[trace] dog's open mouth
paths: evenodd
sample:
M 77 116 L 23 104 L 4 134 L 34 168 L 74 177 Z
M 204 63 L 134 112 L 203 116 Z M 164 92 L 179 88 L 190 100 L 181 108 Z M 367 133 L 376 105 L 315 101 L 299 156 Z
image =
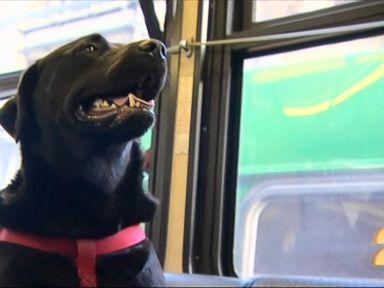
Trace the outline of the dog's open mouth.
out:
M 150 100 L 146 101 L 140 98 L 132 93 L 128 93 L 127 95 L 123 96 L 99 96 L 90 100 L 81 103 L 78 109 L 78 114 L 81 118 L 89 120 L 102 120 L 109 117 L 131 112 L 136 111 L 142 111 L 151 112 L 154 107 L 154 100 Z
M 154 100 L 160 92 L 163 80 L 163 77 L 156 77 L 153 73 L 140 78 L 140 80 L 135 83 L 129 83 L 127 88 L 116 88 L 108 91 L 104 91 L 99 94 L 90 95 L 75 103 L 75 114 L 77 119 L 84 123 L 89 123 L 96 127 L 113 127 L 122 123 L 129 118 L 135 115 L 134 119 L 140 115 L 154 119 L 154 111 L 155 102 Z

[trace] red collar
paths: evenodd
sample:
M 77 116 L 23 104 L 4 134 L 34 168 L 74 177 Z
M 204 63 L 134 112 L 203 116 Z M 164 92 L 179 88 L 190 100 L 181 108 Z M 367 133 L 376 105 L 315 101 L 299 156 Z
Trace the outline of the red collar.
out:
M 97 287 L 96 274 L 96 257 L 102 255 L 108 254 L 129 248 L 138 244 L 146 239 L 145 233 L 139 225 L 134 225 L 126 228 L 111 236 L 99 240 L 89 239 L 74 239 L 50 237 L 45 237 L 27 234 L 6 229 L 0 229 L 0 242 L 7 242 L 31 248 L 49 253 L 59 254 L 64 256 L 76 258 L 78 274 L 81 280 L 81 287 Z

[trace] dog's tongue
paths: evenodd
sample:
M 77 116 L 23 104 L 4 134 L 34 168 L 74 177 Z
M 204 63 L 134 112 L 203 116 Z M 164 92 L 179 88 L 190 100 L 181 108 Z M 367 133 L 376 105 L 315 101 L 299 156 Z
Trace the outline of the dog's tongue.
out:
M 128 101 L 129 97 L 128 95 L 126 96 L 121 97 L 113 98 L 113 102 L 118 106 L 122 106 Z
M 124 105 L 128 104 L 132 107 L 134 107 L 135 105 L 135 103 L 139 102 L 144 105 L 149 107 L 153 107 L 154 105 L 154 100 L 146 101 L 138 97 L 131 93 L 130 93 L 126 96 L 122 96 L 111 99 L 116 105 L 120 107 Z M 133 103 L 133 105 L 130 104 Z M 139 107 L 139 106 L 135 106 L 137 107 Z

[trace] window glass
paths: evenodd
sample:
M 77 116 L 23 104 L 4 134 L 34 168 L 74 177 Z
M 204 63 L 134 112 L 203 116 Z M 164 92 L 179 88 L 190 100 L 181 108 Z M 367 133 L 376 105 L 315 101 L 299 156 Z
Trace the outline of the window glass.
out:
M 0 190 L 4 188 L 9 181 L 14 178 L 16 172 L 19 168 L 20 164 L 20 157 L 19 146 L 15 142 L 13 138 L 0 126 Z M 7 100 L 0 100 L 0 110 L 6 101 Z
M 235 236 L 235 267 L 239 275 L 247 277 L 257 274 L 276 274 L 354 277 L 383 277 L 384 270 L 376 268 L 372 262 L 379 248 L 374 242 L 375 235 L 384 225 L 384 135 L 381 128 L 384 121 L 382 94 L 384 90 L 384 36 L 379 36 L 244 60 L 243 88 L 240 133 Z
M 93 33 L 100 33 L 111 42 L 126 43 L 136 40 L 148 38 L 145 21 L 138 1 L 132 0 L 118 0 L 110 1 L 106 0 L 90 1 L 11 1 L 1 1 L 0 18 L 0 35 L 7 41 L 1 41 L 0 46 L 1 50 L 0 57 L 0 74 L 23 70 L 39 58 L 45 55 L 57 47 L 82 36 Z M 10 177 L 18 166 L 18 151 L 17 147 L 4 130 L 0 129 L 0 136 L 0 190 L 8 183 Z M 154 1 L 156 11 L 159 17 L 160 25 L 164 25 L 165 1 Z M 149 132 L 142 139 L 142 145 L 145 150 L 149 149 L 151 144 L 151 133 Z M 2 96 L 14 92 L 15 87 L 9 87 L 0 83 L 0 91 Z
M 296 0 L 252 0 L 253 4 L 253 13 L 252 17 L 254 22 L 259 22 L 303 13 L 310 12 L 323 9 L 332 7 L 337 5 L 341 5 L 353 2 L 360 1 L 358 0 Z
M 0 43 L 2 51 L 0 58 L 0 73 L 23 69 L 36 59 L 43 56 L 56 47 L 82 36 L 93 33 L 99 33 L 106 37 L 109 41 L 122 43 L 126 43 L 134 39 L 148 38 L 146 27 L 140 6 L 138 1 L 124 0 L 104 1 L 27 1 L 2 1 L 0 13 L 0 33 L 7 40 Z M 160 15 L 164 15 L 164 1 L 155 1 Z

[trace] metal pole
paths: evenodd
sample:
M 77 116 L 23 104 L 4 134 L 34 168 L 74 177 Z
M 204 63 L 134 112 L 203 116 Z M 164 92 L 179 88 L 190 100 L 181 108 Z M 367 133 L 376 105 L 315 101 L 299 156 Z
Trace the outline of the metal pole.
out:
M 322 35 L 331 35 L 348 32 L 355 32 L 374 29 L 377 28 L 384 28 L 384 21 L 376 21 L 367 23 L 342 26 L 330 28 L 315 29 L 311 30 L 292 32 L 276 34 L 259 36 L 230 39 L 214 40 L 203 42 L 196 42 L 185 40 L 180 41 L 179 45 L 172 46 L 168 48 L 168 53 L 172 54 L 177 53 L 181 50 L 190 51 L 191 47 L 206 46 L 232 45 L 236 44 L 253 43 L 257 43 L 275 40 L 279 40 L 295 38 L 308 37 Z

